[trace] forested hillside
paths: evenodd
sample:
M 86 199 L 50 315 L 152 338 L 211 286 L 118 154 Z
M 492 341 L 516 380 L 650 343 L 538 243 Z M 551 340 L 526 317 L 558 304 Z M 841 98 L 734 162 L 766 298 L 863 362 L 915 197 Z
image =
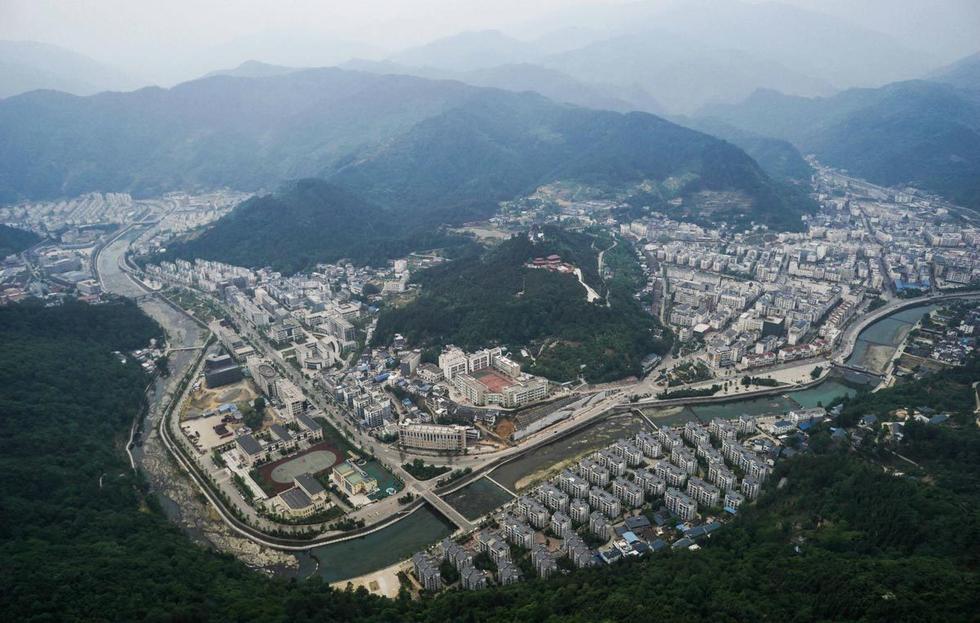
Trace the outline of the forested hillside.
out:
M 368 202 L 349 191 L 321 180 L 305 179 L 286 185 L 279 193 L 252 198 L 239 206 L 216 226 L 187 241 L 172 244 L 164 255 L 154 257 L 153 261 L 178 257 L 210 259 L 246 266 L 269 266 L 287 273 L 310 269 L 317 263 L 333 262 L 345 257 L 360 264 L 382 265 L 390 258 L 404 256 L 414 250 L 452 247 L 467 243 L 463 238 L 442 233 L 437 222 L 430 218 L 406 219 L 403 215 Z
M 32 232 L 0 224 L 0 258 L 23 251 L 39 241 L 41 238 Z
M 136 364 L 123 365 L 111 351 L 138 348 L 160 331 L 132 305 L 114 303 L 95 307 L 72 304 L 58 309 L 22 304 L 0 309 L 0 557 L 0 605 L 7 619 L 19 621 L 149 621 L 387 622 L 621 621 L 656 620 L 713 621 L 780 620 L 809 621 L 968 621 L 976 617 L 980 530 L 977 476 L 980 436 L 975 426 L 949 427 L 909 425 L 897 452 L 919 463 L 916 468 L 887 451 L 849 449 L 832 441 L 827 430 L 814 433 L 809 445 L 815 453 L 779 462 L 772 482 L 784 481 L 694 552 L 673 552 L 613 566 L 478 592 L 453 592 L 421 601 L 379 599 L 360 592 L 334 591 L 317 579 L 296 583 L 268 579 L 227 556 L 216 555 L 192 544 L 159 513 L 129 469 L 121 444 L 142 401 L 146 378 Z M 874 395 L 891 401 L 894 389 Z
M 455 344 L 469 350 L 500 344 L 510 347 L 517 358 L 522 347 L 533 355 L 523 360 L 525 369 L 557 381 L 572 381 L 582 375 L 591 382 L 602 382 L 640 374 L 640 361 L 650 353 L 663 353 L 670 345 L 669 337 L 661 337 L 656 318 L 642 310 L 629 291 L 607 290 L 598 275 L 597 252 L 612 245 L 612 240 L 547 227 L 542 238 L 531 241 L 527 235 L 517 235 L 485 253 L 468 255 L 416 275 L 422 290 L 418 298 L 406 306 L 383 309 L 373 340 L 385 344 L 397 331 L 412 343 L 424 346 Z M 557 253 L 563 261 L 581 268 L 585 282 L 606 298 L 588 303 L 586 291 L 574 275 L 527 267 L 531 259 Z

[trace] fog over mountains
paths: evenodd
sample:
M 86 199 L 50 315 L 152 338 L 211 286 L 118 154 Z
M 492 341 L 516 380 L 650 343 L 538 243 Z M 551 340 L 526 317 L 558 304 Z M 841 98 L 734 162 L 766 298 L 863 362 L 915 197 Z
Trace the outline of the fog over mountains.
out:
M 917 78 L 978 50 L 974 35 L 980 19 L 975 3 L 941 0 L 941 11 L 918 0 L 902 0 L 897 3 L 864 2 L 849 12 L 841 2 L 818 3 L 807 0 L 780 2 L 748 2 L 736 0 L 652 0 L 644 2 L 601 4 L 583 2 L 523 21 L 507 21 L 506 11 L 500 15 L 498 28 L 463 28 L 408 47 L 393 42 L 412 35 L 401 29 L 398 36 L 368 41 L 385 23 L 376 21 L 370 29 L 342 31 L 340 22 L 318 23 L 312 19 L 292 28 L 256 23 L 254 32 L 173 45 L 160 59 L 144 57 L 161 53 L 135 51 L 108 56 L 103 64 L 127 67 L 136 84 L 172 85 L 214 71 L 235 67 L 248 60 L 293 67 L 314 67 L 342 64 L 358 59 L 389 62 L 397 72 L 434 77 L 429 71 L 447 72 L 449 77 L 491 86 L 492 77 L 469 74 L 478 69 L 497 75 L 518 73 L 514 82 L 523 87 L 531 76 L 541 74 L 544 83 L 554 73 L 647 111 L 653 102 L 670 114 L 693 114 L 706 105 L 738 102 L 760 87 L 795 95 L 826 96 L 851 87 L 873 87 L 900 80 Z M 36 88 L 52 88 L 82 95 L 117 84 L 85 79 L 85 72 L 50 68 L 34 72 L 32 80 L 5 80 L 6 95 Z M 915 37 L 907 20 L 895 17 L 899 14 L 926 14 Z M 20 67 L 19 58 L 0 46 L 0 62 Z M 75 73 L 83 85 L 53 78 Z

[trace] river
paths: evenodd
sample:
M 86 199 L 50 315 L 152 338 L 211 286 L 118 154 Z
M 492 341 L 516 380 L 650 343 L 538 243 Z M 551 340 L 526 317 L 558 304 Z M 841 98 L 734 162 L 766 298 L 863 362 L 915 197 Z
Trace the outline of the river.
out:
M 849 365 L 880 373 L 884 372 L 894 354 L 916 323 L 925 314 L 941 306 L 934 304 L 912 308 L 890 315 L 870 325 L 860 333 L 855 343 L 854 349 L 846 362 Z

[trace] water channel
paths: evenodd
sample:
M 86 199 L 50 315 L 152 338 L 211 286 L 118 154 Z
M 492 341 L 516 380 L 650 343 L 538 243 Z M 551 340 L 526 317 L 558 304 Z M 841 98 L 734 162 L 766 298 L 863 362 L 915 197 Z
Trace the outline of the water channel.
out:
M 888 316 L 870 325 L 859 334 L 852 352 L 846 364 L 880 373 L 884 371 L 898 348 L 923 314 L 933 311 L 941 306 L 933 304 L 911 308 Z

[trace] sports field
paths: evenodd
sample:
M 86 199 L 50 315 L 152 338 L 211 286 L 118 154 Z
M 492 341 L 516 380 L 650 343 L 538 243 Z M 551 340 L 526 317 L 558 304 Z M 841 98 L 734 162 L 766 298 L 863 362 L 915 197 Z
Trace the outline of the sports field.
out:
M 258 483 L 270 494 L 276 494 L 293 486 L 293 479 L 298 475 L 305 473 L 317 474 L 329 469 L 342 461 L 340 452 L 326 442 L 321 442 L 311 447 L 300 454 L 287 457 L 261 466 L 258 470 L 262 482 Z

